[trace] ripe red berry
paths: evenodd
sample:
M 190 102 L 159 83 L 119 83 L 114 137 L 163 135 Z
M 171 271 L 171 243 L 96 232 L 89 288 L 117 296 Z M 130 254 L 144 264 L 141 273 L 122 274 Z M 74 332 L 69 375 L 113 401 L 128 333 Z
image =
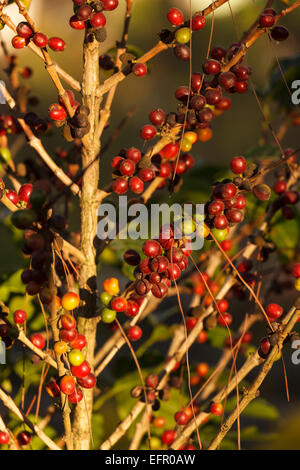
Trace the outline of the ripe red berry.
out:
M 183 426 L 187 424 L 189 420 L 189 418 L 187 414 L 183 411 L 179 411 L 177 412 L 176 412 L 174 417 L 177 424 L 181 426 Z
M 263 355 L 267 355 L 270 351 L 271 347 L 271 344 L 268 338 L 266 337 L 260 340 L 260 345 L 259 352 L 261 351 Z
M 31 37 L 33 35 L 33 31 L 29 23 L 27 22 L 20 22 L 17 26 L 16 30 L 18 35 L 22 37 L 27 39 Z
M 27 40 L 23 37 L 17 35 L 13 37 L 11 43 L 12 41 L 12 46 L 17 49 L 21 49 L 25 47 L 27 44 Z
M 71 342 L 75 339 L 77 335 L 77 331 L 75 329 L 71 330 L 67 330 L 61 329 L 59 333 L 59 338 L 63 341 L 67 342 Z
M 10 440 L 10 438 L 9 434 L 3 431 L 0 431 L 0 445 L 5 445 L 9 444 Z
M 221 314 L 222 313 L 226 312 L 229 306 L 228 301 L 225 299 L 221 299 L 217 301 L 218 310 Z
M 127 308 L 126 309 L 125 314 L 130 317 L 134 317 L 138 314 L 139 310 L 139 306 L 136 302 L 132 300 L 128 300 L 127 304 Z
M 230 240 L 225 240 L 220 243 L 220 244 L 222 248 L 225 252 L 227 252 L 231 250 L 233 245 L 232 246 L 232 241 Z
M 142 335 L 142 330 L 139 326 L 135 325 L 131 327 L 130 327 L 127 332 L 127 337 L 128 335 L 129 340 L 134 341 L 136 341 L 140 339 Z
M 174 430 L 166 430 L 162 435 L 161 439 L 162 439 L 163 444 L 167 445 L 171 445 L 174 441 L 176 437 L 176 434 Z
M 168 160 L 174 160 L 177 156 L 179 152 L 179 144 L 176 142 L 173 143 L 171 142 L 164 147 L 161 152 L 162 156 Z
M 51 37 L 48 42 L 50 48 L 55 51 L 64 51 L 66 45 L 64 40 L 58 37 Z
M 140 135 L 143 140 L 150 140 L 154 139 L 157 133 L 157 132 L 156 128 L 152 125 L 146 125 L 142 127 Z
M 160 255 L 162 250 L 161 247 L 161 246 L 157 241 L 153 240 L 149 240 L 144 243 L 142 248 L 144 253 L 147 257 L 155 257 Z
M 122 312 L 126 310 L 127 306 L 127 302 L 125 298 L 123 297 L 116 297 L 114 298 L 113 298 L 110 305 L 112 309 L 118 312 Z
M 90 374 L 83 378 L 78 378 L 78 384 L 84 388 L 90 389 L 94 387 L 96 384 L 97 379 L 96 378 L 94 374 L 90 373 Z
M 70 342 L 70 346 L 75 349 L 82 350 L 86 345 L 86 340 L 85 336 L 81 334 L 77 334 L 75 338 L 71 341 Z
M 264 12 L 260 17 L 259 22 L 261 27 L 264 28 L 268 28 L 273 26 L 275 22 L 275 20 L 274 15 L 268 14 Z
M 194 14 L 192 18 L 192 30 L 194 31 L 198 31 L 204 28 L 206 21 L 205 17 L 203 15 L 199 14 Z
M 77 404 L 78 403 L 83 399 L 83 393 L 80 388 L 75 388 L 74 392 L 72 394 L 68 395 L 68 401 L 73 404 Z
M 81 6 L 80 7 L 77 11 L 77 17 L 81 20 L 85 21 L 89 19 L 93 11 L 92 7 L 90 5 L 86 4 Z
M 139 264 L 141 259 L 139 253 L 134 250 L 130 249 L 126 251 L 123 256 L 125 262 L 130 265 L 132 266 L 136 266 Z
M 75 391 L 76 383 L 74 377 L 70 376 L 71 375 L 66 375 L 62 377 L 59 382 L 59 386 L 62 392 L 66 395 L 70 395 Z
M 220 416 L 224 413 L 224 409 L 222 404 L 220 403 L 212 403 L 210 407 L 210 412 L 216 416 Z
M 64 107 L 57 103 L 54 103 L 49 107 L 48 112 L 49 116 L 52 120 L 61 121 L 65 120 L 67 116 L 67 113 Z
M 158 375 L 154 374 L 149 374 L 151 375 L 147 376 L 145 382 L 147 387 L 155 389 L 158 384 L 159 380 L 159 379 Z
M 266 312 L 268 316 L 271 321 L 274 321 L 281 317 L 282 313 L 283 313 L 283 309 L 280 305 L 273 303 L 271 304 L 269 304 L 266 309 Z
M 216 199 L 209 204 L 208 209 L 209 214 L 217 216 L 215 215 L 217 215 L 221 214 L 225 208 L 223 201 L 221 200 Z
M 29 339 L 33 343 L 35 347 L 42 350 L 45 346 L 46 343 L 44 337 L 39 333 L 35 333 L 31 335 Z
M 76 366 L 71 366 L 71 371 L 73 376 L 77 378 L 83 378 L 90 374 L 91 370 L 91 368 L 88 362 L 87 361 L 83 361 L 80 365 Z
M 210 74 L 215 75 L 221 72 L 221 66 L 220 62 L 214 59 L 209 59 L 205 61 L 203 65 L 203 69 L 206 74 Z
M 179 26 L 179 25 L 183 24 L 184 20 L 183 14 L 181 10 L 177 8 L 170 8 L 167 14 L 167 17 L 171 24 L 175 26 Z
M 234 88 L 236 81 L 236 77 L 234 73 L 232 72 L 224 72 L 219 75 L 218 80 L 219 84 L 226 90 L 230 90 L 230 89 Z
M 287 184 L 286 181 L 282 180 L 277 180 L 279 181 L 276 181 L 273 187 L 274 192 L 277 194 L 281 194 L 285 192 L 287 188 Z
M 289 33 L 288 29 L 283 26 L 279 25 L 277 26 L 275 26 L 271 31 L 271 35 L 274 40 L 280 42 L 285 40 L 289 37 Z
M 214 219 L 214 227 L 217 229 L 222 230 L 228 227 L 228 221 L 226 216 L 224 215 L 217 215 Z
M 237 209 L 241 210 L 245 208 L 246 204 L 246 199 L 244 195 L 241 194 L 236 197 L 234 205 L 234 208 Z
M 6 193 L 6 197 L 15 205 L 17 205 L 19 201 L 19 199 L 18 195 L 15 191 L 11 190 L 8 190 Z
M 147 68 L 146 64 L 142 63 L 135 63 L 132 68 L 132 70 L 133 74 L 139 77 L 145 76 L 147 72 Z
M 132 191 L 136 194 L 140 194 L 143 192 L 144 188 L 144 183 L 139 177 L 135 176 L 129 179 L 129 186 L 131 190 Z
M 238 174 L 244 173 L 245 169 L 246 171 L 246 166 L 247 166 L 245 158 L 241 156 L 236 156 L 238 157 L 234 157 L 231 161 L 231 169 L 233 173 Z
M 241 93 L 246 93 L 248 89 L 248 83 L 245 81 L 236 81 L 234 86 L 234 90 L 238 93 L 243 94 Z
M 293 269 L 292 273 L 295 278 L 300 278 L 300 263 L 297 263 L 293 268 Z
M 14 313 L 14 320 L 16 324 L 22 324 L 26 321 L 27 317 L 27 315 L 26 311 L 22 310 L 16 310 Z
M 68 330 L 72 330 L 76 328 L 76 324 L 77 324 L 76 320 L 74 316 L 70 314 L 65 314 L 61 316 L 61 325 L 63 329 Z
M 26 431 L 21 431 L 17 436 L 17 440 L 19 445 L 22 446 L 28 445 L 31 441 L 32 439 L 32 435 L 30 432 Z
M 153 180 L 155 176 L 155 174 L 151 168 L 144 168 L 140 169 L 138 174 L 141 179 L 145 182 L 149 182 Z
M 131 160 L 136 164 L 140 161 L 141 157 L 141 153 L 140 150 L 134 147 L 130 147 L 126 152 L 126 158 Z
M 134 174 L 135 170 L 135 164 L 132 160 L 128 159 L 123 159 L 120 164 L 118 169 L 123 176 L 131 176 Z
M 33 190 L 33 185 L 29 183 L 25 183 L 27 184 L 22 185 L 20 189 L 19 188 L 18 196 L 21 201 L 28 203 L 30 199 L 31 194 Z
M 102 2 L 104 10 L 109 11 L 111 11 L 117 8 L 119 3 L 118 0 L 102 0 Z
M 124 178 L 118 178 L 112 182 L 112 190 L 117 194 L 121 195 L 126 193 L 128 189 L 128 181 Z
M 232 322 L 232 316 L 228 313 L 224 313 L 218 316 L 218 323 L 223 326 L 229 326 Z
M 198 318 L 194 317 L 188 317 L 186 320 L 186 324 L 187 330 L 191 331 L 194 328 L 198 321 Z
M 159 108 L 151 111 L 149 115 L 149 119 L 152 123 L 154 125 L 160 127 L 164 122 L 166 117 L 164 111 L 160 108 Z
M 33 41 L 37 46 L 41 48 L 45 48 L 46 47 L 48 43 L 48 39 L 47 36 L 42 33 L 38 32 L 36 33 L 35 33 L 33 37 Z
M 104 14 L 100 12 L 96 12 L 94 13 L 93 13 L 90 19 L 90 21 L 91 25 L 95 28 L 103 28 L 106 24 L 106 18 Z

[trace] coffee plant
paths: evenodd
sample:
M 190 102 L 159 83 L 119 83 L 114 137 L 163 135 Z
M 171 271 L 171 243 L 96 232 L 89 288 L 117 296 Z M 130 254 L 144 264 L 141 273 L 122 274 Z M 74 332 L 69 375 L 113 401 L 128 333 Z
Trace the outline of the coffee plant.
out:
M 162 0 L 159 5 L 165 28 L 159 30 L 145 18 L 144 32 L 155 44 L 147 53 L 128 43 L 135 0 L 65 0 L 69 5 L 69 17 L 59 16 L 56 20 L 77 31 L 78 41 L 75 46 L 49 30 L 42 31 L 30 8 L 36 0 L 0 0 L 0 17 L 3 79 L 0 89 L 4 101 L 0 116 L 0 193 L 2 226 L 19 256 L 19 270 L 2 275 L 0 287 L 0 318 L 1 356 L 6 358 L 0 369 L 0 447 L 12 450 L 160 449 L 205 450 L 242 448 L 250 442 L 271 440 L 273 433 L 261 433 L 259 422 L 278 419 L 278 411 L 261 385 L 277 361 L 282 362 L 283 394 L 289 395 L 285 364 L 293 343 L 298 340 L 297 323 L 300 318 L 299 193 L 300 168 L 297 159 L 299 149 L 282 145 L 292 129 L 300 125 L 299 110 L 292 100 L 292 82 L 300 77 L 299 56 L 276 60 L 262 91 L 256 86 L 253 71 L 246 60 L 249 48 L 266 38 L 275 57 L 283 41 L 293 40 L 293 32 L 284 27 L 286 16 L 295 14 L 300 1 L 266 1 L 262 9 L 255 3 L 256 19 L 232 44 L 215 45 L 213 24 L 220 8 L 230 0 L 215 0 L 200 12 L 189 1 L 189 13 Z M 151 72 L 151 61 L 160 54 L 174 54 L 174 67 L 187 70 L 187 82 L 170 91 L 170 109 L 143 109 L 145 117 L 128 149 L 122 142 L 122 131 L 134 112 L 121 116 L 120 125 L 109 134 L 112 107 L 118 88 L 126 87 L 126 80 L 135 80 L 136 88 Z M 232 110 L 244 94 L 252 94 L 261 114 L 262 136 L 259 142 L 241 155 L 232 155 L 231 163 L 216 167 L 199 161 L 198 150 L 213 138 L 215 120 L 230 120 Z M 155 237 L 147 227 L 144 239 L 120 236 L 133 222 L 132 212 L 126 223 L 113 223 L 108 238 L 102 237 L 98 212 L 109 202 L 119 215 L 124 195 L 129 213 L 136 203 L 149 212 L 153 202 L 176 201 L 183 209 L 188 202 L 194 212 L 185 218 L 173 215 L 166 224 L 162 219 Z M 36 71 L 27 65 L 24 50 L 30 49 L 50 78 L 58 98 L 52 104 L 29 85 Z M 61 52 L 65 50 L 76 64 L 78 53 L 84 55 L 80 82 L 59 65 Z M 124 24 L 114 48 L 106 50 L 103 43 L 112 32 L 107 22 L 125 9 Z M 210 29 L 210 42 L 200 51 L 193 49 L 193 39 Z M 109 178 L 106 182 L 99 168 L 104 158 L 109 162 Z M 193 237 L 196 232 L 204 241 L 203 247 L 193 249 Z M 13 22 L 11 4 L 19 10 L 19 22 Z M 38 99 L 44 105 L 44 114 L 33 111 Z M 245 111 L 240 117 L 242 126 L 249 126 Z M 151 222 L 148 214 L 135 227 Z M 30 147 L 30 157 L 24 157 L 23 147 Z M 243 416 L 256 420 L 252 426 Z M 237 137 L 234 128 L 228 140 Z M 282 387 L 274 378 L 273 387 Z M 117 156 L 111 149 L 117 143 Z M 64 144 L 57 146 L 58 136 Z

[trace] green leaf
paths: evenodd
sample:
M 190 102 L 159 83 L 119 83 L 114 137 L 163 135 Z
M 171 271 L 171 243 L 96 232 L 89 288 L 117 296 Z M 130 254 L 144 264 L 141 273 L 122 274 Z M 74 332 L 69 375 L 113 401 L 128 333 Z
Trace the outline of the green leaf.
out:
M 224 343 L 229 334 L 227 328 L 226 328 L 218 326 L 213 329 L 208 331 L 207 333 L 208 337 L 208 340 L 212 346 L 218 348 L 222 348 L 224 345 Z
M 280 253 L 281 257 L 284 261 L 288 261 L 292 259 L 297 248 L 300 235 L 300 217 L 299 212 L 295 210 L 296 215 L 294 219 L 290 220 L 285 219 L 279 212 L 273 217 L 272 222 L 271 230 L 269 236 L 271 240 L 275 243 Z

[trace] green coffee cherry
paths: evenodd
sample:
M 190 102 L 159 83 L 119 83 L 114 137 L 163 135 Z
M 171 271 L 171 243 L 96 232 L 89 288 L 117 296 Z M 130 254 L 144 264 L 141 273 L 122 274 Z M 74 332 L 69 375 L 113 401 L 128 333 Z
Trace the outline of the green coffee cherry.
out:
M 190 41 L 190 29 L 186 27 L 182 28 L 180 28 L 175 34 L 175 38 L 176 42 L 180 44 L 184 44 Z

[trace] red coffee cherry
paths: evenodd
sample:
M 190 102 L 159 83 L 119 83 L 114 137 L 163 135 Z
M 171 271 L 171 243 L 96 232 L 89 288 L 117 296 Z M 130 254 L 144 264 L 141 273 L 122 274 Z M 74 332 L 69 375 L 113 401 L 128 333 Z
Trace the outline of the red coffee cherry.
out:
M 94 13 L 93 13 L 90 19 L 90 21 L 91 25 L 95 28 L 103 28 L 106 24 L 106 18 L 104 14 L 100 12 L 96 12 Z
M 217 301 L 217 305 L 218 309 L 219 312 L 222 313 L 226 312 L 229 306 L 228 301 L 225 299 L 221 299 Z
M 144 182 L 139 177 L 135 176 L 133 176 L 129 181 L 129 188 L 136 194 L 141 194 L 144 190 Z
M 83 393 L 80 388 L 75 388 L 74 392 L 72 394 L 68 395 L 68 401 L 73 404 L 77 404 L 78 403 L 83 399 Z
M 29 339 L 37 348 L 42 350 L 45 346 L 46 343 L 44 337 L 39 333 L 35 333 L 31 335 Z
M 77 324 L 76 320 L 73 315 L 69 314 L 65 314 L 61 316 L 61 325 L 63 329 L 68 330 L 72 330 L 76 328 L 76 324 Z
M 119 195 L 125 194 L 128 190 L 128 183 L 126 179 L 124 178 L 117 178 L 112 184 L 112 191 Z
M 222 404 L 220 403 L 212 403 L 210 407 L 210 412 L 216 416 L 220 416 L 224 413 L 224 409 Z
M 140 339 L 142 335 L 142 330 L 139 326 L 135 325 L 131 327 L 130 327 L 127 332 L 127 337 L 128 335 L 129 340 L 134 341 L 136 341 Z
M 282 313 L 283 313 L 283 309 L 280 305 L 273 303 L 271 304 L 269 304 L 266 309 L 266 312 L 268 316 L 271 321 L 274 321 L 281 317 Z
M 289 33 L 288 29 L 283 26 L 279 25 L 277 26 L 275 26 L 271 31 L 271 35 L 274 40 L 280 42 L 285 40 L 289 37 Z
M 298 279 L 299 277 L 300 279 L 300 263 L 297 263 L 293 268 L 293 269 L 292 273 L 294 277 Z
M 66 395 L 70 395 L 75 391 L 76 383 L 74 377 L 70 376 L 71 375 L 66 375 L 62 377 L 59 382 L 59 386 L 62 392 Z
M 146 64 L 142 63 L 135 63 L 132 68 L 132 70 L 133 74 L 139 77 L 145 76 L 147 73 L 147 68 Z
M 3 431 L 0 431 L 0 445 L 5 445 L 9 444 L 10 440 L 10 438 L 9 434 Z
M 166 430 L 162 435 L 161 439 L 162 439 L 163 444 L 167 445 L 171 445 L 174 441 L 176 437 L 176 432 L 173 430 Z
M 92 387 L 93 389 L 96 384 L 97 379 L 96 378 L 94 374 L 91 373 L 86 376 L 87 377 L 82 378 L 78 378 L 78 384 L 84 388 L 91 389 Z
M 29 23 L 27 22 L 20 22 L 17 26 L 16 30 L 18 35 L 26 39 L 30 38 L 33 34 L 33 31 Z
M 121 297 L 116 297 L 113 299 L 112 300 L 110 305 L 112 309 L 118 312 L 122 312 L 126 310 L 127 308 L 127 301 L 125 298 Z
M 145 140 L 145 141 L 154 139 L 157 133 L 156 128 L 152 125 L 146 125 L 142 127 L 141 132 L 140 134 L 142 139 Z
M 266 337 L 260 340 L 259 354 L 264 356 L 268 355 L 271 349 L 271 344 L 268 338 Z
M 58 37 L 51 37 L 48 42 L 50 48 L 55 51 L 64 51 L 66 45 L 64 40 Z
M 154 125 L 159 127 L 160 126 L 165 122 L 165 118 L 166 118 L 164 111 L 160 108 L 159 108 L 151 111 L 149 115 L 149 119 L 152 123 Z
M 74 15 L 70 18 L 69 22 L 70 26 L 74 29 L 78 30 L 82 30 L 85 29 L 86 25 L 85 21 L 81 20 L 75 15 Z
M 25 183 L 27 184 L 22 185 L 18 193 L 19 200 L 20 200 L 27 203 L 29 202 L 31 194 L 33 190 L 33 185 L 29 183 Z
M 31 441 L 32 439 L 32 435 L 30 432 L 26 431 L 21 431 L 17 436 L 17 440 L 19 445 L 22 446 L 28 445 Z
M 147 257 L 155 257 L 160 255 L 162 250 L 161 247 L 161 245 L 155 240 L 147 240 L 143 245 L 142 249 L 144 253 Z
M 77 378 L 83 378 L 89 375 L 91 371 L 91 368 L 88 362 L 87 361 L 83 361 L 80 365 L 76 366 L 75 365 L 71 366 L 71 371 L 73 376 Z
M 244 173 L 244 172 L 246 169 L 246 162 L 245 158 L 241 156 L 236 156 L 238 157 L 234 157 L 231 161 L 231 169 L 233 173 L 238 174 Z
M 102 2 L 104 10 L 108 11 L 112 11 L 117 8 L 119 3 L 118 0 L 102 0 Z
M 189 420 L 189 418 L 185 411 L 180 411 L 176 412 L 174 417 L 177 424 L 181 426 L 183 426 L 187 424 Z
M 141 157 L 141 153 L 140 150 L 134 147 L 130 147 L 126 152 L 126 158 L 131 160 L 136 164 L 140 161 Z
M 138 314 L 139 310 L 139 306 L 136 302 L 132 300 L 128 300 L 126 309 L 125 314 L 130 317 L 134 317 Z
M 194 31 L 198 31 L 204 28 L 205 24 L 206 24 L 206 20 L 204 16 L 200 14 L 194 14 L 192 18 L 192 30 Z
M 16 324 L 22 324 L 26 321 L 27 317 L 27 315 L 26 311 L 22 310 L 16 310 L 14 313 L 14 320 Z
M 17 49 L 21 49 L 25 47 L 27 44 L 27 40 L 23 37 L 16 35 L 18 36 L 14 36 L 11 41 L 12 42 L 12 46 Z
M 70 346 L 75 349 L 82 350 L 86 345 L 86 340 L 85 336 L 81 334 L 77 334 L 75 338 L 71 341 L 70 342 Z
M 279 181 L 276 181 L 273 187 L 274 192 L 277 194 L 281 194 L 285 192 L 287 188 L 287 184 L 286 181 L 282 180 L 277 180 Z
M 33 37 L 33 41 L 37 46 L 41 48 L 45 48 L 48 44 L 48 40 L 47 36 L 42 33 L 38 32 L 36 33 L 35 33 Z
M 64 107 L 59 104 L 55 103 L 51 105 L 48 110 L 49 117 L 53 120 L 58 121 L 62 121 L 66 119 L 67 115 L 67 113 Z

